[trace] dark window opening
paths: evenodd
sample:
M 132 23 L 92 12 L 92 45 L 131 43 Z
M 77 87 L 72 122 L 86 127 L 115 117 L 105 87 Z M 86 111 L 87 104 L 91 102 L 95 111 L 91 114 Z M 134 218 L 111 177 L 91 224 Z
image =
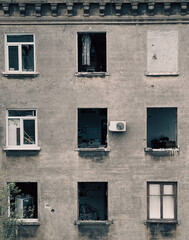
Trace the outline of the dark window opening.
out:
M 106 33 L 79 33 L 78 36 L 78 71 L 81 72 L 106 72 Z
M 104 221 L 108 219 L 107 212 L 107 183 L 105 182 L 79 182 L 78 185 L 78 195 L 79 211 L 79 215 L 78 219 L 81 220 L 97 220 Z
M 147 111 L 147 147 L 150 147 L 155 149 L 164 148 L 173 148 L 177 147 L 177 108 L 148 108 Z
M 18 216 L 19 219 L 38 218 L 38 214 L 37 195 L 37 183 L 31 182 L 33 183 L 16 182 L 15 185 L 15 187 L 17 187 L 19 191 L 19 193 L 11 192 L 10 203 L 12 207 L 10 210 L 11 211 L 16 210 L 16 212 Z
M 92 148 L 107 147 L 107 109 L 101 108 L 103 109 L 92 109 L 86 108 L 88 109 L 78 109 L 78 147 L 81 148 Z

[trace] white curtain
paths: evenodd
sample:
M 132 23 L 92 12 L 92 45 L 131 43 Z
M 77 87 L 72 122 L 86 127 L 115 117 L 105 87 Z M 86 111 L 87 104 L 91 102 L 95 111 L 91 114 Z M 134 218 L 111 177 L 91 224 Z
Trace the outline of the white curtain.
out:
M 90 66 L 90 53 L 91 43 L 91 39 L 88 33 L 86 33 L 82 35 L 82 65 L 86 65 Z

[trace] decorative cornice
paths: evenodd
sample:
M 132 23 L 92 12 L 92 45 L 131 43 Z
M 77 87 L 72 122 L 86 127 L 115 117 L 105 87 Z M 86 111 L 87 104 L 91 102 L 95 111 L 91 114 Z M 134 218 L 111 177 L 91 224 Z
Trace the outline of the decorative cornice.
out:
M 0 9 L 2 8 L 4 16 L 15 17 L 19 15 L 23 17 L 38 17 L 49 18 L 49 16 L 54 17 L 62 17 L 66 19 L 68 17 L 76 17 L 83 18 L 85 20 L 91 17 L 98 18 L 96 17 L 111 18 L 117 17 L 120 21 L 121 18 L 128 17 L 132 19 L 137 16 L 137 17 L 141 18 L 144 16 L 153 16 L 154 18 L 158 18 L 161 16 L 180 16 L 189 15 L 189 0 L 149 0 L 151 1 L 143 0 L 103 0 L 48 0 L 3 0 L 5 1 L 0 0 Z M 83 10 L 83 15 L 80 14 L 81 7 Z M 0 22 L 3 16 L 3 15 L 0 15 Z M 14 8 L 16 4 L 18 7 Z M 35 12 L 32 10 L 35 9 Z
M 52 16 L 56 17 L 58 14 L 58 4 L 56 3 L 52 3 L 50 4 L 51 6 Z
M 40 3 L 36 3 L 35 6 L 35 15 L 38 17 L 42 16 L 41 15 L 41 5 L 43 4 Z

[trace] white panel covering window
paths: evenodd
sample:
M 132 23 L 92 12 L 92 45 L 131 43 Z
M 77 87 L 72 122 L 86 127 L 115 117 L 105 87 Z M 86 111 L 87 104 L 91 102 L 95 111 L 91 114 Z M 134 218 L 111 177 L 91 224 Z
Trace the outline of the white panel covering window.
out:
M 177 195 L 176 183 L 148 183 L 148 194 L 147 198 L 148 202 L 148 219 L 152 219 L 157 220 L 157 219 L 168 220 L 172 220 L 176 219 L 176 193 Z
M 177 75 L 178 73 L 178 32 L 176 31 L 148 31 L 147 36 L 147 75 Z

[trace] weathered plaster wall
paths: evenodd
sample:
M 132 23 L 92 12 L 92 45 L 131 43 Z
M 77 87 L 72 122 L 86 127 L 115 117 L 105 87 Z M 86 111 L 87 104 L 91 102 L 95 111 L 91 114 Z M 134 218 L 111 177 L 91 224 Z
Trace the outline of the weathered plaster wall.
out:
M 3 25 L 0 29 L 0 71 L 4 72 L 4 33 L 12 33 L 29 32 L 35 34 L 36 42 L 36 60 L 39 76 L 32 78 L 8 78 L 1 75 L 0 82 L 0 147 L 5 146 L 5 124 L 6 108 L 37 108 L 38 114 L 38 135 L 41 151 L 37 154 L 24 155 L 21 151 L 18 157 L 15 153 L 7 154 L 2 149 L 0 153 L 1 169 L 0 179 L 3 184 L 9 181 L 29 181 L 38 182 L 39 219 L 41 224 L 38 228 L 32 230 L 36 240 L 106 240 L 133 240 L 162 239 L 187 240 L 189 232 L 188 213 L 189 203 L 188 190 L 189 192 L 188 148 L 189 124 L 189 101 L 188 92 L 189 88 L 188 73 L 189 52 L 188 43 L 189 29 L 188 25 L 63 25 L 36 25 L 35 26 L 19 25 Z M 96 107 L 108 108 L 108 121 L 127 119 L 127 133 L 108 133 L 108 144 L 111 149 L 110 153 L 79 153 L 75 151 L 77 138 L 77 108 Z M 157 157 L 145 154 L 144 149 L 146 145 L 146 107 L 178 107 L 178 143 L 180 147 L 180 153 L 174 156 Z M 171 30 L 178 31 L 179 41 L 178 59 L 180 75 L 175 77 L 145 77 L 147 57 L 147 30 L 167 31 Z M 146 181 L 178 181 L 178 216 L 179 224 L 175 228 L 168 226 L 153 226 L 149 227 L 144 224 L 147 215 L 146 204 Z M 77 218 L 77 181 L 108 181 L 108 215 L 113 224 L 109 226 L 75 226 L 74 222 Z M 77 65 L 77 31 L 105 31 L 107 35 L 107 64 L 110 75 L 103 78 L 76 77 Z M 56 210 L 52 214 L 51 209 Z

